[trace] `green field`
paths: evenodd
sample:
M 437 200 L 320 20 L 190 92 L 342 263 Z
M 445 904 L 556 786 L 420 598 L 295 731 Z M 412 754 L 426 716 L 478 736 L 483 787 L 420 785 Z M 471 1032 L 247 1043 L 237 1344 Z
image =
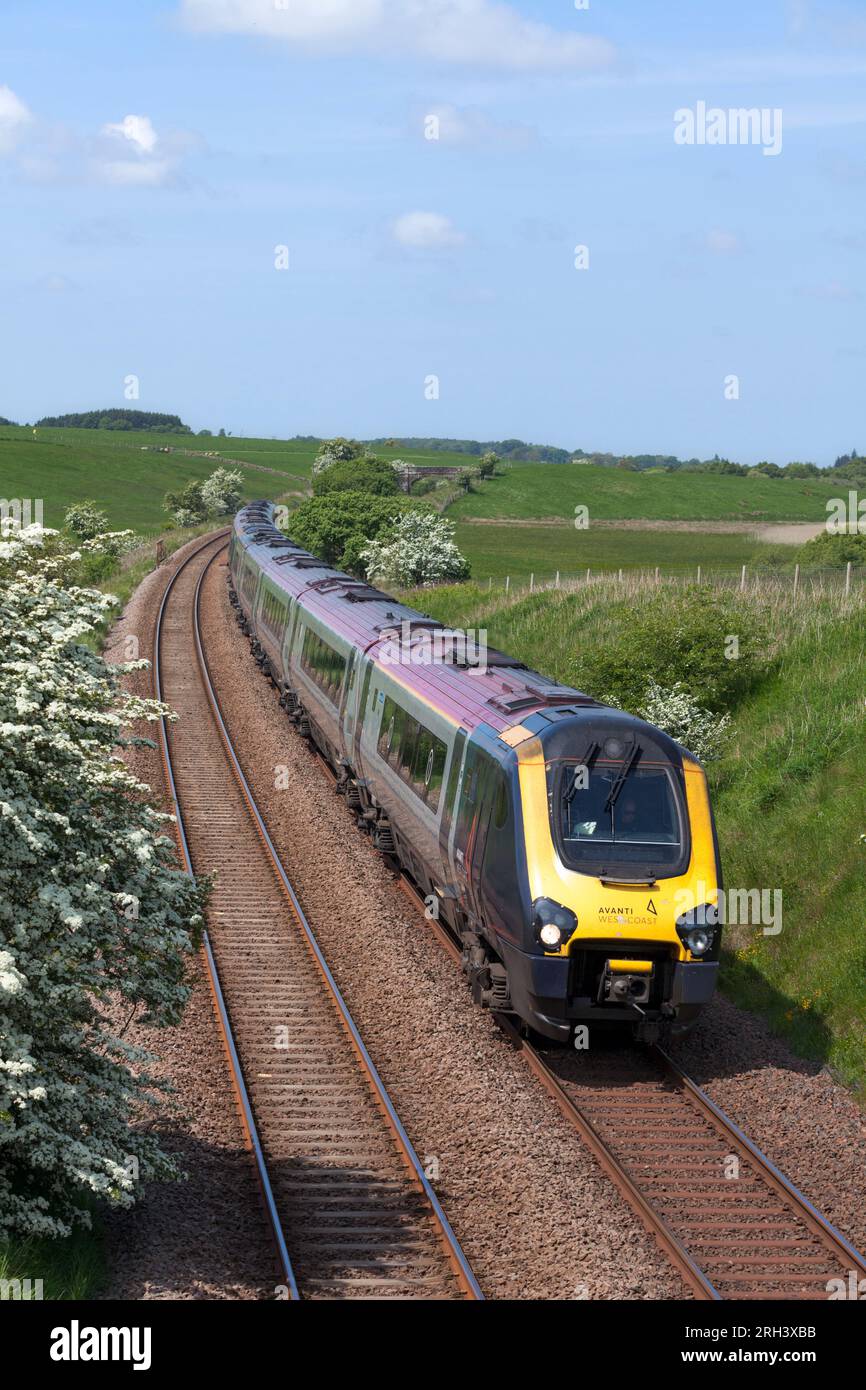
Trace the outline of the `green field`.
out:
M 454 520 L 474 517 L 509 518 L 573 517 L 576 505 L 587 506 L 591 519 L 726 520 L 759 523 L 777 521 L 825 521 L 827 498 L 840 495 L 840 481 L 817 479 L 771 479 L 757 475 L 745 477 L 723 475 L 653 472 L 640 473 L 578 464 L 513 464 L 489 481 L 473 483 L 473 491 L 455 501 L 447 512 Z
M 168 520 L 162 506 L 165 492 L 183 487 L 190 480 L 207 478 L 220 461 L 147 451 L 124 435 L 124 444 L 116 444 L 117 435 L 109 431 L 39 431 L 35 439 L 30 431 L 0 429 L 0 497 L 43 499 L 45 525 L 60 527 L 69 504 L 92 497 L 106 512 L 113 529 L 131 528 L 145 535 L 159 530 Z M 302 485 L 289 477 L 244 469 L 246 498 L 263 497 L 275 498 Z M 131 436 L 153 445 L 154 436 Z
M 553 580 L 558 569 L 563 579 L 595 571 L 621 568 L 661 568 L 664 573 L 692 571 L 695 575 L 698 567 L 731 570 L 754 563 L 770 549 L 745 534 L 724 534 L 681 531 L 598 529 L 577 531 L 572 527 L 474 524 L 465 520 L 457 524 L 456 542 L 471 564 L 474 580 L 502 580 L 508 575 L 512 582 L 525 583 L 533 573 L 537 583 Z
M 765 1016 L 801 1055 L 829 1064 L 866 1099 L 866 949 L 863 930 L 863 878 L 866 861 L 866 704 L 866 596 L 861 588 L 847 601 L 839 594 L 799 594 L 769 583 L 758 592 L 729 592 L 732 602 L 742 607 L 743 621 L 761 619 L 767 631 L 768 674 L 733 711 L 733 731 L 725 757 L 709 767 L 727 887 L 782 889 L 784 930 L 774 938 L 746 928 L 729 933 L 723 968 L 723 990 L 738 1003 Z M 582 675 L 583 654 L 623 638 L 644 606 L 669 602 L 669 585 L 660 591 L 627 578 L 624 588 L 608 577 L 569 593 L 549 592 L 509 597 L 474 584 L 416 591 L 409 600 L 450 625 L 487 629 L 489 642 L 547 674 L 595 694 Z

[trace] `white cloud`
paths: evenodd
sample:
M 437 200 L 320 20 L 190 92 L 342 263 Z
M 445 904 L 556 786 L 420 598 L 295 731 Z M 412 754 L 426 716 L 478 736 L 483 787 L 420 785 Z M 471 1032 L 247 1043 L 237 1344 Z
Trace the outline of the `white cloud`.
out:
M 139 151 L 145 154 L 152 153 L 157 143 L 157 136 L 151 121 L 149 117 L 129 114 L 118 124 L 106 124 L 103 128 L 103 133 L 107 135 L 115 135 L 130 142 Z
M 8 86 L 0 84 L 0 151 L 7 151 L 13 148 L 23 130 L 32 120 L 32 115 L 26 106 Z
M 707 235 L 706 242 L 707 249 L 718 255 L 733 255 L 741 249 L 739 238 L 732 232 L 717 228 L 710 231 Z
M 180 186 L 184 181 L 181 171 L 181 160 L 198 144 L 193 136 L 175 131 L 165 136 L 158 135 L 149 116 L 128 114 L 121 122 L 104 124 L 94 148 L 90 165 L 91 176 L 102 182 L 117 186 L 134 187 Z
M 174 172 L 173 167 L 168 161 L 152 160 L 137 162 L 127 160 L 107 161 L 96 161 L 94 171 L 102 182 L 122 186 L 159 186 L 165 184 L 172 176 Z
M 405 214 L 396 220 L 393 227 L 393 234 L 396 241 L 404 246 L 416 249 L 437 249 L 459 245 L 465 242 L 465 235 L 456 229 L 450 219 L 440 214 L 430 212 L 416 211 Z
M 380 54 L 412 54 L 441 61 L 522 70 L 584 71 L 604 67 L 613 61 L 614 49 L 608 41 L 576 32 L 575 27 L 560 29 L 526 19 L 511 5 L 492 0 L 181 0 L 180 17 L 191 28 L 201 32 L 236 33 L 281 39 L 287 42 L 337 51 L 361 48 Z
M 539 139 L 537 130 L 525 124 L 499 122 L 477 107 L 461 107 L 445 104 L 430 106 L 422 118 L 423 132 L 427 140 L 450 144 L 477 147 L 501 147 L 513 149 L 525 149 L 536 143 Z

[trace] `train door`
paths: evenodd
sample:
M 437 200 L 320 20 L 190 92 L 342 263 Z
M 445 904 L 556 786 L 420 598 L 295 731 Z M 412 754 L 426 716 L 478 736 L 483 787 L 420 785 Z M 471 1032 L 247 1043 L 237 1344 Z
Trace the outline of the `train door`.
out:
M 354 737 L 357 714 L 358 683 L 358 675 L 361 658 L 360 653 L 352 647 L 348 654 L 341 706 L 342 746 L 342 757 L 351 762 L 353 758 Z
M 484 913 L 473 880 L 477 880 L 477 872 L 473 873 L 473 866 L 478 867 L 482 864 L 489 820 L 489 789 L 495 764 L 488 753 L 471 741 L 467 744 L 453 837 L 453 864 L 457 886 L 480 921 Z

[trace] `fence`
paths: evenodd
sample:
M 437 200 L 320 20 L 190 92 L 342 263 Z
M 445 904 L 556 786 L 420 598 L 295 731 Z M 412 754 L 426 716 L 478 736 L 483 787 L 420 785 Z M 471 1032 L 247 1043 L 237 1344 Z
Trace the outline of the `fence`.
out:
M 525 576 L 507 576 L 503 579 L 488 578 L 487 589 L 513 594 L 523 594 L 552 589 L 566 590 L 602 580 L 634 587 L 665 583 L 698 584 L 735 589 L 745 593 L 769 590 L 799 595 L 830 593 L 847 596 L 863 591 L 866 568 L 849 562 L 845 568 L 805 568 L 798 564 L 790 568 L 676 565 L 650 568 L 588 568 L 579 574 L 565 574 L 559 571 L 553 577 L 532 573 L 527 580 Z

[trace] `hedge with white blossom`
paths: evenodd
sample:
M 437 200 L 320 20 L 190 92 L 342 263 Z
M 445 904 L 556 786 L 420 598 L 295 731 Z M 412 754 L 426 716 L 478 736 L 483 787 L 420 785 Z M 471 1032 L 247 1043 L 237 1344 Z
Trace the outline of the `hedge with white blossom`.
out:
M 119 676 L 146 663 L 111 667 L 83 644 L 116 600 L 74 583 L 83 557 L 55 535 L 32 528 L 17 532 L 7 526 L 0 536 L 0 1234 L 57 1236 L 88 1220 L 94 1198 L 124 1207 L 134 1203 L 146 1179 L 177 1175 L 174 1163 L 142 1121 L 161 1103 L 147 1054 L 123 1040 L 131 1020 L 156 1026 L 177 1023 L 188 995 L 186 972 L 190 947 L 202 925 L 203 890 L 178 868 L 170 823 L 147 803 L 149 789 L 137 780 L 122 759 L 122 748 L 142 741 L 129 733 L 131 726 L 158 719 L 158 705 L 122 692 Z

